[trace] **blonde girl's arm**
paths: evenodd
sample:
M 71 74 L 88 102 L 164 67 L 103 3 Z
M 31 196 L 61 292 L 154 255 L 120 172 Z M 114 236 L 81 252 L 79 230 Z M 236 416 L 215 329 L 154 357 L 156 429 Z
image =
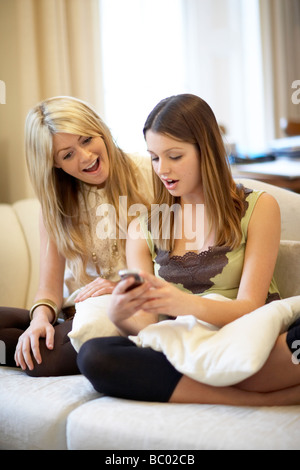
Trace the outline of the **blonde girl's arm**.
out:
M 65 258 L 59 253 L 54 241 L 50 240 L 44 225 L 42 215 L 40 217 L 40 270 L 39 285 L 35 297 L 35 301 L 46 298 L 52 300 L 57 306 L 59 311 L 61 310 L 63 298 L 64 270 L 65 268 Z M 33 319 L 41 315 L 42 312 L 51 324 L 54 319 L 54 315 L 51 309 L 41 307 L 36 308 L 33 314 Z
M 48 299 L 56 304 L 59 312 L 62 306 L 65 259 L 58 252 L 57 248 L 54 242 L 50 241 L 41 216 L 40 219 L 40 276 L 38 289 L 33 303 L 35 303 L 42 299 Z M 42 362 L 39 346 L 39 338 L 45 338 L 47 347 L 52 350 L 54 343 L 54 330 L 52 323 L 55 319 L 53 309 L 46 305 L 40 305 L 33 310 L 32 319 L 29 328 L 21 335 L 16 349 L 15 358 L 16 364 L 24 369 L 28 367 L 33 370 L 32 353 L 38 363 Z
M 259 197 L 251 217 L 248 228 L 248 237 L 241 280 L 236 301 L 218 301 L 189 294 L 181 291 L 167 282 L 145 275 L 148 281 L 156 288 L 154 298 L 150 291 L 146 294 L 150 300 L 143 306 L 144 310 L 153 313 L 163 313 L 174 316 L 183 315 L 193 315 L 202 320 L 218 326 L 222 326 L 256 309 L 265 303 L 272 278 L 278 253 L 280 238 L 280 212 L 278 204 L 272 196 L 265 193 Z

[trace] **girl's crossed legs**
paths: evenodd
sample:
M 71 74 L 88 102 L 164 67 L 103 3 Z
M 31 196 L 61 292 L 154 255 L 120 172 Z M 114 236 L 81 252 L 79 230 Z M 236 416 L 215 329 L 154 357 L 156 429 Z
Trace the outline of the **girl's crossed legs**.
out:
M 150 348 L 140 348 L 127 338 L 121 337 L 98 338 L 90 340 L 81 347 L 78 357 L 78 365 L 80 370 L 91 382 L 96 390 L 112 396 L 137 400 L 182 403 L 197 403 L 254 406 L 293 405 L 300 404 L 300 367 L 292 362 L 292 353 L 287 345 L 285 333 L 279 337 L 267 361 L 259 372 L 235 386 L 221 387 L 206 385 L 184 376 L 175 369 L 167 359 L 163 353 L 155 351 Z

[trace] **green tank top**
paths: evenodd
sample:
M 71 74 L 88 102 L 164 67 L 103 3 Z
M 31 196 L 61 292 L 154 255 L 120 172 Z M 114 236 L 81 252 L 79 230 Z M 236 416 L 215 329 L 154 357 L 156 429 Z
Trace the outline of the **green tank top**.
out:
M 156 248 L 150 232 L 147 226 L 147 222 L 145 218 L 140 217 L 141 228 L 147 242 L 152 258 L 154 265 L 154 272 L 156 276 L 164 279 L 172 283 L 182 290 L 201 296 L 213 293 L 222 295 L 230 299 L 236 299 L 241 279 L 247 238 L 248 225 L 256 203 L 263 191 L 259 191 L 249 190 L 245 188 L 245 210 L 241 220 L 242 236 L 241 244 L 237 248 L 232 250 L 225 246 L 213 246 L 205 251 L 198 253 L 192 252 L 188 252 L 181 256 L 171 256 L 168 251 L 161 250 Z M 269 288 L 269 293 L 266 302 L 280 298 L 277 286 L 274 277 Z

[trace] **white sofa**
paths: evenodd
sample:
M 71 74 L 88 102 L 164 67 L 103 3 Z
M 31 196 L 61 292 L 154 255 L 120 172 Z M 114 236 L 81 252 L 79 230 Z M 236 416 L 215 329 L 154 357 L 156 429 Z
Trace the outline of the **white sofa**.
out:
M 0 449 L 71 449 L 104 449 L 108 452 L 116 450 L 178 450 L 224 449 L 300 449 L 300 406 L 282 407 L 238 407 L 188 404 L 167 404 L 138 402 L 107 397 L 96 393 L 84 376 L 30 378 L 19 369 L 0 367 Z M 35 199 L 20 201 L 12 205 L 0 204 L 1 229 L 0 236 L 0 271 L 1 275 L 0 294 L 0 306 L 30 307 L 37 286 L 39 257 L 38 220 L 39 204 Z M 277 199 L 281 207 L 282 217 L 282 240 L 292 240 L 297 246 L 300 239 L 300 195 L 258 182 L 243 180 L 246 186 L 269 190 Z M 285 297 L 300 294 L 300 273 L 297 279 L 287 279 L 279 256 L 277 270 L 280 274 L 279 285 Z

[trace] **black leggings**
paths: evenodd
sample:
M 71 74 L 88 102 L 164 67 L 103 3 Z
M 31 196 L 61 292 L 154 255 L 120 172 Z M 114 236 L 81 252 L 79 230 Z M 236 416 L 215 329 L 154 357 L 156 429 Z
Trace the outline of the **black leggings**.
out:
M 72 327 L 72 320 L 55 324 L 54 348 L 50 351 L 46 346 L 45 339 L 41 338 L 39 343 L 42 360 L 42 364 L 37 364 L 33 357 L 35 367 L 32 371 L 25 369 L 28 375 L 37 377 L 44 376 L 57 376 L 79 374 L 80 372 L 77 366 L 76 358 L 77 354 L 70 341 L 68 335 Z M 16 367 L 14 356 L 18 340 L 21 335 L 28 328 L 30 323 L 28 310 L 15 308 L 0 307 L 0 340 L 5 344 L 5 364 L 0 364 L 12 367 Z
M 112 396 L 122 398 L 144 401 L 168 402 L 178 382 L 182 376 L 171 364 L 163 353 L 155 351 L 150 348 L 140 348 L 127 338 L 121 337 L 106 337 L 92 339 L 83 344 L 79 352 L 77 360 L 80 371 L 88 378 L 97 391 Z

